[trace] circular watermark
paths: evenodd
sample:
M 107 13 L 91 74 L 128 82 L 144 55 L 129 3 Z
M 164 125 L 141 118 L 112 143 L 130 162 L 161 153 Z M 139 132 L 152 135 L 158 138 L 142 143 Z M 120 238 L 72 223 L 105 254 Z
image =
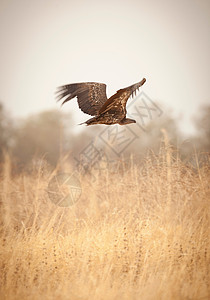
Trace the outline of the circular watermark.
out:
M 81 195 L 82 191 L 81 185 L 79 179 L 73 174 L 64 173 L 60 173 L 60 174 L 55 175 L 50 181 L 48 185 L 48 194 L 50 199 L 54 204 L 59 206 L 62 207 L 68 207 L 75 204 L 79 199 Z

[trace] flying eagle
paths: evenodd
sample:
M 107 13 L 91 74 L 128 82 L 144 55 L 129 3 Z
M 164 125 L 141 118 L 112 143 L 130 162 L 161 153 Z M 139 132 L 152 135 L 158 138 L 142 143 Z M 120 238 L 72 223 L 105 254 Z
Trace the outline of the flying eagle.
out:
M 136 91 L 147 81 L 144 77 L 141 81 L 128 87 L 118 90 L 114 95 L 107 99 L 106 92 L 106 84 L 93 82 L 76 83 L 62 86 L 58 88 L 57 92 L 58 94 L 58 101 L 64 99 L 63 104 L 77 96 L 79 108 L 84 112 L 94 117 L 81 124 L 93 125 L 96 124 L 103 124 L 110 125 L 115 124 L 124 125 L 132 123 L 136 123 L 136 121 L 132 119 L 126 118 L 126 104 L 130 96 L 136 95 Z

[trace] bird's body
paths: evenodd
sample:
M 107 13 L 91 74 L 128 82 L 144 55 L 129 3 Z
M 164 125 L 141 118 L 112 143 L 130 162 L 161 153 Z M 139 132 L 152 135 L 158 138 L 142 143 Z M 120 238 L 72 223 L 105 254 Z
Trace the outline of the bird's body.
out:
M 126 104 L 130 96 L 131 96 L 145 83 L 146 79 L 143 80 L 135 84 L 123 89 L 118 90 L 116 94 L 107 99 L 106 92 L 106 85 L 102 83 L 90 82 L 82 83 L 78 83 L 61 86 L 58 90 L 58 100 L 65 98 L 62 104 L 76 97 L 78 98 L 78 104 L 81 110 L 86 113 L 95 117 L 86 121 L 85 124 L 90 125 L 99 124 L 103 124 L 110 125 L 115 124 L 124 125 L 132 123 L 136 123 L 136 121 L 131 119 L 126 118 Z

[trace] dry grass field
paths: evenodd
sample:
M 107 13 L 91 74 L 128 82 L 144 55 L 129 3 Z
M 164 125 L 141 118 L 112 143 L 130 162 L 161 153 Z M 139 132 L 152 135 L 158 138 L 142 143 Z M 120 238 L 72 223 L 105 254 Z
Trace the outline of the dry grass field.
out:
M 50 201 L 47 191 L 48 183 L 54 173 L 43 165 L 27 173 L 11 175 L 13 167 L 9 156 L 5 156 L 5 163 L 1 166 L 0 199 L 1 216 L 0 221 L 0 299 L 53 299 L 88 300 L 175 299 L 192 299 L 199 300 L 210 299 L 210 275 L 209 270 L 210 256 L 209 252 L 210 240 L 209 212 L 210 190 L 210 174 L 209 163 L 201 164 L 195 159 L 197 166 L 185 165 L 179 158 L 179 154 L 166 144 L 160 150 L 159 155 L 150 154 L 139 164 L 131 157 L 128 165 L 118 162 L 114 169 L 105 168 L 100 173 L 96 171 L 94 180 L 79 174 L 82 187 L 82 195 L 77 203 L 67 208 L 57 206 Z M 61 166 L 66 172 L 71 172 L 71 166 L 65 163 Z

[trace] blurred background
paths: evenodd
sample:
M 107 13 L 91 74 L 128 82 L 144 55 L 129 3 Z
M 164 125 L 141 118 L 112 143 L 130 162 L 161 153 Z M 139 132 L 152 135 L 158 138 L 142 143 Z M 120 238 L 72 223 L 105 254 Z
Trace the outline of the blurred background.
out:
M 102 149 L 113 158 L 132 153 L 137 156 L 143 157 L 148 148 L 157 152 L 161 142 L 161 129 L 166 128 L 171 143 L 181 150 L 184 159 L 194 151 L 203 152 L 209 151 L 210 143 L 210 103 L 209 86 L 210 70 L 209 66 L 210 40 L 209 32 L 210 22 L 210 4 L 209 0 L 161 1 L 150 0 L 146 1 L 137 0 L 125 1 L 121 0 L 103 1 L 39 1 L 21 1 L 0 0 L 0 34 L 1 38 L 0 73 L 0 160 L 5 150 L 10 152 L 20 168 L 40 158 L 55 166 L 59 158 L 68 155 L 68 159 L 74 161 L 93 142 L 98 152 Z M 86 121 L 89 117 L 80 111 L 75 99 L 61 108 L 55 98 L 56 88 L 60 85 L 77 82 L 93 81 L 106 83 L 108 98 L 119 89 L 140 81 L 144 76 L 147 80 L 134 105 L 130 99 L 128 103 L 130 114 L 138 109 L 144 115 L 143 119 L 136 117 L 137 123 L 120 128 L 129 142 L 124 144 L 120 151 L 112 151 L 119 148 L 120 132 L 115 129 L 115 141 L 108 139 L 103 134 L 109 133 L 104 125 L 89 126 L 78 126 L 79 123 Z M 147 111 L 145 105 L 149 105 L 153 110 Z M 138 108 L 136 103 L 142 104 Z

